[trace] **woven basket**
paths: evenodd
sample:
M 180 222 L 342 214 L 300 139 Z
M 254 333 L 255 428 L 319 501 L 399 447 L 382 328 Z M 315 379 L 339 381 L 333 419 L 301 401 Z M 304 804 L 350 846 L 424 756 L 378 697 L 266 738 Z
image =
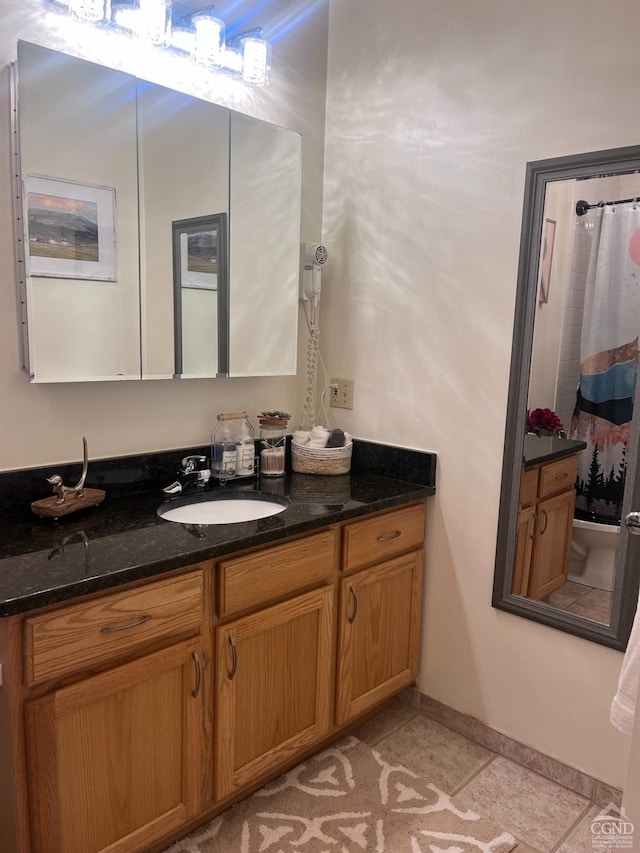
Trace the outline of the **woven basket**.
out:
M 352 443 L 340 448 L 312 448 L 292 442 L 291 446 L 292 456 L 292 467 L 294 472 L 307 474 L 330 475 L 336 475 L 348 473 L 351 467 Z

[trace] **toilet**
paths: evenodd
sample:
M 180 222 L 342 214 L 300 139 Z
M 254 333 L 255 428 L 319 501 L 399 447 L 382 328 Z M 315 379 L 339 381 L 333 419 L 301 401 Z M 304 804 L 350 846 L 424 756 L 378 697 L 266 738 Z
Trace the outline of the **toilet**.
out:
M 611 524 L 574 518 L 570 556 L 568 579 L 590 587 L 609 591 L 613 590 L 615 577 L 615 560 L 619 531 L 619 524 Z

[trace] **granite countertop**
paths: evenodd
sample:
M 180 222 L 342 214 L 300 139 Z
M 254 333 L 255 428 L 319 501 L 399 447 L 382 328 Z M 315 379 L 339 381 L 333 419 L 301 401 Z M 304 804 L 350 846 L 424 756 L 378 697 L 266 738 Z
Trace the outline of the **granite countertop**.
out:
M 526 468 L 574 454 L 586 448 L 587 444 L 583 441 L 547 436 L 539 436 L 527 434 L 524 441 L 523 458 L 523 463 Z
M 432 455 L 433 482 L 416 483 L 394 478 L 360 468 L 341 476 L 317 476 L 292 473 L 285 478 L 237 480 L 224 487 L 231 495 L 253 491 L 269 492 L 288 501 L 287 508 L 279 514 L 252 522 L 194 527 L 164 520 L 156 514 L 164 496 L 157 490 L 128 494 L 108 494 L 104 504 L 54 522 L 33 516 L 28 509 L 6 513 L 0 518 L 0 616 L 5 617 L 152 576 L 247 548 L 276 542 L 281 539 L 412 502 L 435 494 L 435 456 Z

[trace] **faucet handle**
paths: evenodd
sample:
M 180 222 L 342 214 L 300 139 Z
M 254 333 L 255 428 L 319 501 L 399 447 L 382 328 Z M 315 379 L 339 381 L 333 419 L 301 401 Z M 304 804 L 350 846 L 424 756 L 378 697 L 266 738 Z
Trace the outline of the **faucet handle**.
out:
M 207 457 L 202 455 L 191 455 L 183 458 L 181 463 L 182 467 L 181 473 L 186 474 L 191 473 L 197 470 L 201 470 L 207 467 Z

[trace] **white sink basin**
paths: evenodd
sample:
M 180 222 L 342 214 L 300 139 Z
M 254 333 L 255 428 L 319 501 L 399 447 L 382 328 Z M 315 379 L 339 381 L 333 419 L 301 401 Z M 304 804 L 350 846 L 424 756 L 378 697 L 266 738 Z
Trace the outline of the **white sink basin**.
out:
M 161 506 L 157 511 L 159 516 L 166 520 L 184 524 L 199 525 L 227 524 L 252 521 L 275 515 L 282 512 L 286 509 L 286 505 L 271 500 L 244 498 L 240 499 L 230 498 L 211 498 L 210 500 L 194 502 L 178 506 Z

